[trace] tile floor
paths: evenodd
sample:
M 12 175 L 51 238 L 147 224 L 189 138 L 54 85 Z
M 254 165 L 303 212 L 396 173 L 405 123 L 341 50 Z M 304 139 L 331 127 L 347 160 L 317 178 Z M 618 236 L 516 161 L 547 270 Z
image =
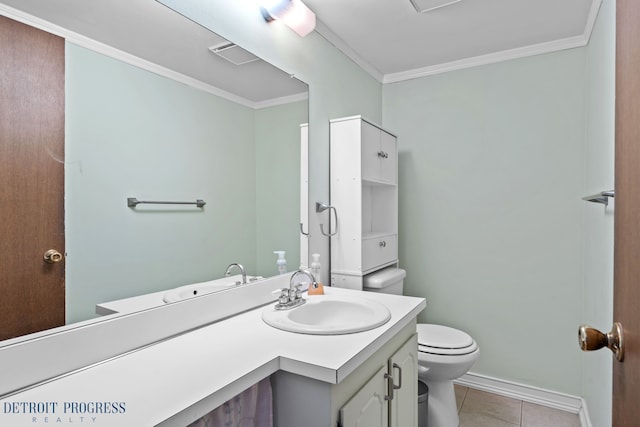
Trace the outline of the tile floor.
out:
M 485 392 L 457 385 L 455 389 L 460 421 L 459 427 L 581 427 L 579 416 L 571 413 Z

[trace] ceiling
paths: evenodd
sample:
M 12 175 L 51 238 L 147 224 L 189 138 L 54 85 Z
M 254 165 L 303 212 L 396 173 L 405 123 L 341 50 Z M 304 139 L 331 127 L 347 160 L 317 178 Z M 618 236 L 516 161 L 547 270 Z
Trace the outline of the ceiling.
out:
M 321 21 L 317 30 L 352 56 L 360 65 L 384 83 L 516 57 L 585 45 L 588 40 L 601 0 L 465 0 L 425 13 L 418 13 L 409 0 L 303 0 Z
M 113 56 L 163 75 L 172 74 L 176 79 L 248 106 L 255 108 L 306 98 L 308 89 L 307 85 L 262 60 L 238 66 L 211 53 L 208 48 L 227 41 L 220 36 L 189 20 L 154 0 L 0 0 L 0 13 L 64 37 L 71 42 Z
M 465 0 L 425 13 L 417 13 L 409 0 L 303 0 L 317 15 L 318 25 L 316 30 L 381 82 L 387 83 L 485 63 L 585 45 L 588 40 L 601 0 Z M 33 17 L 46 23 L 43 28 L 53 32 L 51 25 L 62 27 L 59 33 L 70 41 L 100 51 L 101 43 L 117 49 L 125 56 L 131 55 L 177 73 L 182 77 L 204 83 L 207 87 L 220 89 L 230 99 L 237 97 L 255 108 L 284 97 L 294 99 L 307 93 L 305 85 L 262 61 L 258 61 L 239 66 L 231 64 L 208 51 L 209 46 L 220 44 L 224 39 L 181 16 L 153 0 L 0 0 L 0 14 L 26 14 L 28 23 L 34 26 Z M 250 77 L 260 74 L 259 80 Z

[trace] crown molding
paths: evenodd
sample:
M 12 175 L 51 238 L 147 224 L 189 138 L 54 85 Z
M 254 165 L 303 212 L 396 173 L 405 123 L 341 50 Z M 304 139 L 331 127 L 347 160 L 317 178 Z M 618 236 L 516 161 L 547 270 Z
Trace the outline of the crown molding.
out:
M 255 102 L 231 93 L 196 79 L 128 53 L 77 33 L 32 15 L 0 3 L 0 14 L 14 20 L 64 38 L 66 42 L 85 48 L 161 76 L 167 78 L 252 109 L 256 109 L 279 105 L 300 100 L 308 97 L 308 95 L 300 94 L 265 101 Z
M 378 82 L 388 84 L 413 79 L 520 58 L 586 46 L 591 36 L 602 0 L 592 0 L 591 6 L 583 34 L 572 37 L 478 56 L 396 73 L 383 74 L 365 60 L 319 19 L 317 19 L 316 31 L 331 44 L 338 49 Z M 298 101 L 304 99 L 304 93 L 260 102 L 254 102 L 200 81 L 94 40 L 8 6 L 0 4 L 0 14 L 59 36 L 72 43 L 157 74 L 253 109 L 258 109 Z
M 602 0 L 592 0 L 590 9 L 583 34 L 567 38 L 492 53 L 434 65 L 395 73 L 383 74 L 361 57 L 339 37 L 323 23 L 319 19 L 316 29 L 323 37 L 352 60 L 371 76 L 381 83 L 386 84 L 423 77 L 469 68 L 547 53 L 586 46 L 591 36 Z
M 587 20 L 584 33 L 583 35 L 587 44 L 589 41 L 592 33 L 595 26 L 595 23 L 603 0 L 592 0 L 590 11 Z
M 316 17 L 316 31 L 331 44 L 339 50 L 377 81 L 382 83 L 384 77 L 382 73 L 365 60 L 354 50 L 319 19 Z
M 592 0 L 590 9 L 583 34 L 576 36 L 538 44 L 488 54 L 440 64 L 432 66 L 384 75 L 382 83 L 385 84 L 403 81 L 458 70 L 495 63 L 542 54 L 550 53 L 558 51 L 586 46 L 589 42 L 602 1 L 603 0 Z
M 302 101 L 310 99 L 309 98 L 308 92 L 304 92 L 288 96 L 281 97 L 263 101 L 253 103 L 253 109 L 259 109 L 277 106 Z
M 469 68 L 521 58 L 585 46 L 589 40 L 582 35 L 564 39 L 527 46 L 464 59 L 440 64 L 432 66 L 405 71 L 397 73 L 386 74 L 383 79 L 383 84 L 398 82 L 423 77 Z

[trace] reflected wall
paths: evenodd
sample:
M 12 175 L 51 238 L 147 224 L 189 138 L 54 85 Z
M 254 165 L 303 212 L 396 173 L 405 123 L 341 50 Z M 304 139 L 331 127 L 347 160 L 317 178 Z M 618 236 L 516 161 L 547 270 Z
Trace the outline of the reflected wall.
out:
M 259 267 L 258 259 L 271 259 L 273 250 L 286 249 L 293 265 L 298 262 L 299 148 L 299 124 L 307 121 L 307 101 L 256 110 L 221 98 L 67 42 L 66 55 L 66 198 L 65 202 L 67 245 L 67 323 L 95 317 L 95 304 L 222 277 L 229 263 L 242 263 L 250 274 L 270 276 L 275 273 L 264 262 Z M 126 197 L 136 197 L 141 200 L 206 200 L 206 207 L 141 205 L 133 209 L 126 206 Z M 279 182 L 291 184 L 297 191 L 284 191 L 261 198 L 261 208 L 256 207 L 258 193 L 263 185 L 267 188 L 277 186 Z M 266 221 L 271 227 L 268 233 L 259 233 L 257 227 Z

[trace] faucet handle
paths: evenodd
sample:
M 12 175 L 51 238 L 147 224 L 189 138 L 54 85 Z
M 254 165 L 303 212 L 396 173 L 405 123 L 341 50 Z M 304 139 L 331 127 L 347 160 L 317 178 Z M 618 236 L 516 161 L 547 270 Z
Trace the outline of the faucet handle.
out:
M 280 304 L 287 304 L 289 301 L 289 289 L 287 288 L 282 288 L 281 291 L 280 295 L 279 300 L 278 300 Z

